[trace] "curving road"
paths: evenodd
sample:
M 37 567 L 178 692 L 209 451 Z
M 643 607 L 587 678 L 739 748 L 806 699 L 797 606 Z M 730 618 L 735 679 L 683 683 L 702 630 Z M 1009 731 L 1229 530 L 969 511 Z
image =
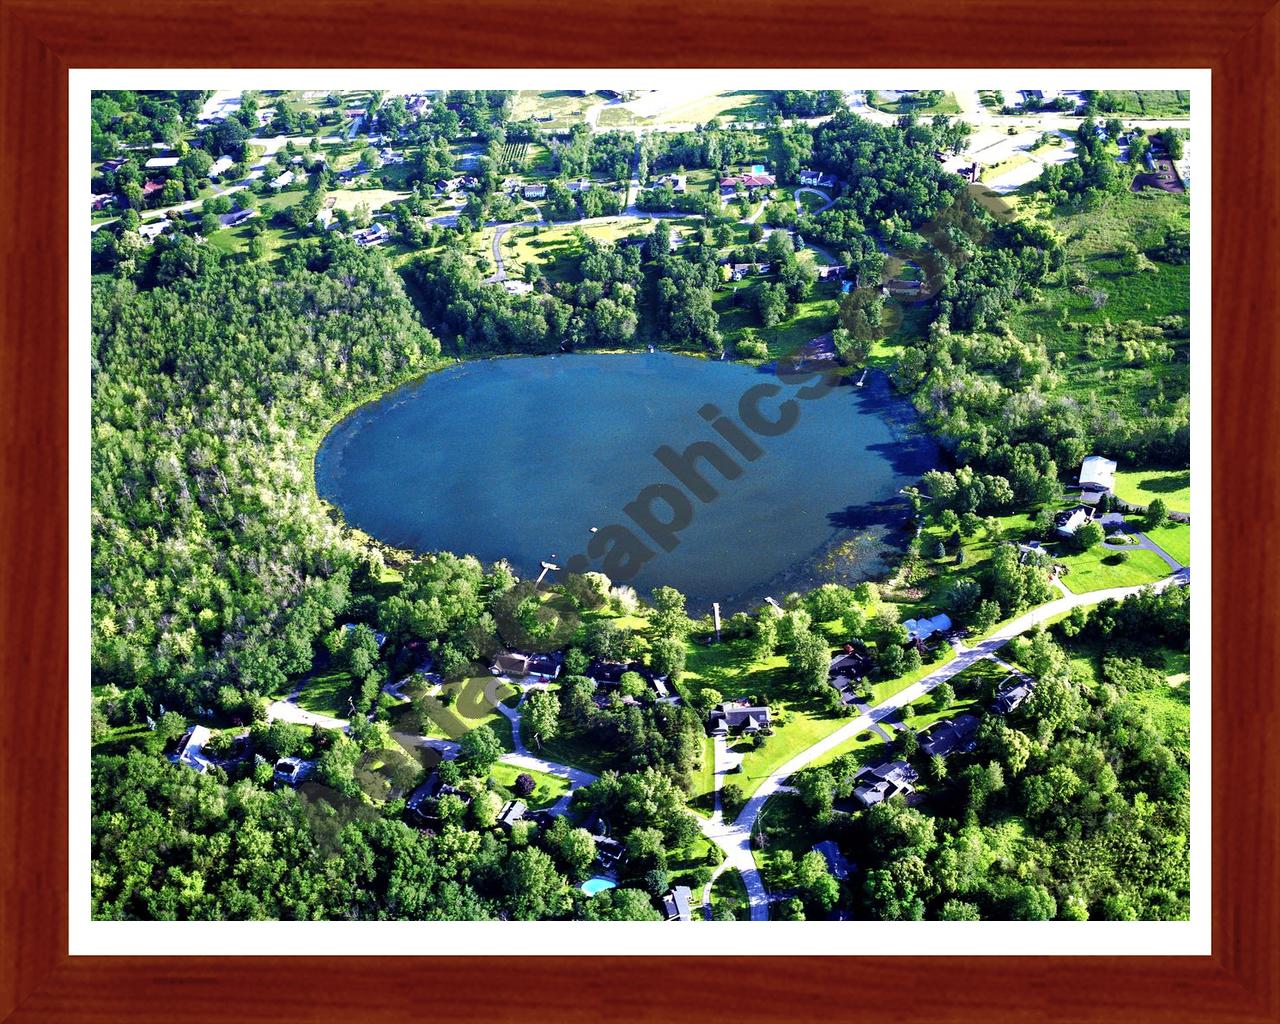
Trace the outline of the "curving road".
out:
M 770 797 L 785 789 L 784 781 L 818 759 L 834 750 L 982 659 L 992 655 L 1014 637 L 1047 620 L 1079 606 L 1093 605 L 1112 597 L 1118 600 L 1141 592 L 1145 586 L 1112 588 L 1078 594 L 1070 594 L 1046 603 L 1010 621 L 973 647 L 963 649 L 954 659 L 812 745 L 782 765 L 763 781 L 733 822 L 713 821 L 704 825 L 704 831 L 725 852 L 725 860 L 715 874 L 732 867 L 739 872 L 748 893 L 752 921 L 768 919 L 768 893 L 752 853 L 751 838 L 762 810 Z M 1190 569 L 1181 568 L 1169 576 L 1149 586 L 1159 590 L 1171 585 L 1184 585 L 1189 582 Z

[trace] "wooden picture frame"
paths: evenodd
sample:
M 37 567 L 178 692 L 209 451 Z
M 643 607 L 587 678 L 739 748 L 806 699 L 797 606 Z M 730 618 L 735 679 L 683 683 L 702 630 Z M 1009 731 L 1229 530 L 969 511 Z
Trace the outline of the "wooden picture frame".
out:
M 922 0 L 906 11 L 812 0 L 725 10 L 685 5 L 573 5 L 554 0 L 537 14 L 508 0 L 472 6 L 281 0 L 271 5 L 2 0 L 0 46 L 6 78 L 0 139 L 4 341 L 0 351 L 0 518 L 3 640 L 0 644 L 0 1021 L 169 1022 L 175 1014 L 243 1022 L 398 1021 L 420 1017 L 485 1021 L 880 1019 L 946 1021 L 1280 1021 L 1278 842 L 1280 835 L 1280 760 L 1276 756 L 1277 576 L 1269 559 L 1276 504 L 1277 262 L 1275 229 L 1280 220 L 1280 8 L 1267 2 L 1002 3 L 971 5 Z M 375 957 L 70 957 L 67 952 L 68 398 L 67 163 L 68 69 L 78 67 L 440 67 L 464 64 L 498 67 L 808 66 L 813 67 L 1209 67 L 1213 73 L 1213 428 L 1218 464 L 1213 515 L 1214 696 L 1213 953 L 1208 957 L 1020 958 L 791 957 L 766 966 L 746 959 L 541 957 L 451 960 Z M 752 984 L 718 984 L 727 974 Z

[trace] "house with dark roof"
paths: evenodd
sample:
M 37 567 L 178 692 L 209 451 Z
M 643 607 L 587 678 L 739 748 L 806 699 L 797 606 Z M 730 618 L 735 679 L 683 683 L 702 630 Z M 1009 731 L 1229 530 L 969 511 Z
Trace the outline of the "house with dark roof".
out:
M 663 909 L 665 920 L 670 921 L 692 921 L 691 904 L 692 890 L 687 886 L 676 886 L 667 894 L 663 898 Z
M 560 652 L 544 653 L 505 652 L 496 656 L 492 670 L 494 675 L 521 676 L 534 676 L 547 679 L 554 679 L 559 675 L 563 662 L 563 656 Z
M 1029 679 L 1016 680 L 1010 685 L 1000 688 L 990 708 L 994 712 L 1003 715 L 1009 714 L 1023 703 L 1030 696 L 1034 689 L 1034 681 Z
M 847 879 L 850 873 L 849 863 L 834 840 L 827 839 L 813 845 L 812 850 L 822 855 L 832 876 L 841 881 Z
M 929 756 L 938 755 L 947 756 L 955 752 L 966 753 L 972 752 L 977 744 L 975 736 L 979 723 L 978 717 L 970 714 L 960 714 L 953 719 L 938 721 L 926 732 L 920 743 L 921 750 Z
M 746 700 L 737 702 L 725 701 L 716 708 L 712 709 L 708 716 L 708 730 L 712 736 L 727 736 L 731 733 L 738 733 L 743 735 L 768 734 L 772 732 L 769 706 L 753 705 Z
M 918 771 L 905 761 L 900 760 L 866 766 L 855 775 L 853 795 L 856 801 L 864 807 L 869 807 L 899 795 L 905 796 L 914 792 L 914 784 L 918 778 Z
M 1073 537 L 1078 529 L 1093 518 L 1093 510 L 1082 505 L 1074 508 L 1057 513 L 1054 518 L 1055 530 L 1060 537 Z

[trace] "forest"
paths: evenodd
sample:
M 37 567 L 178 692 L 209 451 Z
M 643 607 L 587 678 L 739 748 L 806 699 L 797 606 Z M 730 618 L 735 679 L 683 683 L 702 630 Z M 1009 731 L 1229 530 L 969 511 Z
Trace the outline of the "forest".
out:
M 565 659 L 558 687 L 527 702 L 524 739 L 600 776 L 573 796 L 579 817 L 603 820 L 628 853 L 617 889 L 587 901 L 579 890 L 600 837 L 561 818 L 496 825 L 511 789 L 491 774 L 510 742 L 500 715 L 467 732 L 458 758 L 437 768 L 442 791 L 423 805 L 435 824 L 422 831 L 404 799 L 436 767 L 404 753 L 400 730 L 441 738 L 425 693 L 395 709 L 381 688 L 427 664 L 449 685 L 484 675 L 504 640 L 501 622 L 542 613 L 507 566 L 442 552 L 416 558 L 369 542 L 315 496 L 310 463 L 320 438 L 350 409 L 458 358 L 656 346 L 765 362 L 771 351 L 753 332 L 779 326 L 815 297 L 817 270 L 805 242 L 825 247 L 853 287 L 824 286 L 833 347 L 845 367 L 882 366 L 947 454 L 912 497 L 951 567 L 939 603 L 976 632 L 1057 595 L 1046 564 L 999 542 L 1002 518 L 1031 509 L 1042 534 L 1079 459 L 1099 449 L 1127 464 L 1186 467 L 1189 457 L 1189 327 L 1181 309 L 1106 306 L 1107 298 L 1186 265 L 1189 238 L 1169 217 L 1099 261 L 1081 256 L 1073 221 L 1128 195 L 1108 147 L 1115 133 L 1082 125 L 1080 156 L 1032 187 L 1047 215 L 1007 218 L 985 208 L 935 154 L 961 149 L 966 131 L 944 116 L 886 127 L 849 114 L 835 93 L 774 93 L 779 116 L 835 115 L 821 124 L 646 134 L 639 153 L 639 178 L 680 169 L 720 172 L 764 152 L 783 184 L 813 165 L 839 178 L 836 200 L 819 214 L 774 202 L 750 225 L 720 209 L 714 177 L 682 197 L 666 185 L 640 191 L 641 209 L 684 212 L 615 243 L 578 229 L 553 267 L 525 263 L 526 295 L 495 286 L 467 249 L 486 221 L 513 208 L 499 188 L 506 142 L 541 138 L 554 175 L 629 177 L 635 135 L 575 129 L 544 138 L 532 122 L 511 122 L 512 93 L 455 91 L 420 117 L 389 100 L 386 125 L 405 132 L 407 197 L 391 208 L 396 241 L 415 251 L 388 256 L 311 226 L 338 180 L 314 150 L 282 150 L 273 167 L 300 155 L 299 200 L 276 212 L 272 224 L 297 234 L 269 259 L 262 243 L 237 256 L 206 243 L 218 213 L 257 205 L 253 191 L 206 200 L 199 219 L 144 246 L 137 230 L 144 208 L 193 198 L 206 184 L 213 151 L 244 161 L 257 104 L 196 135 L 156 198 L 143 197 L 140 158 L 130 153 L 95 184 L 124 198 L 119 222 L 93 237 L 92 595 L 94 915 L 105 918 L 657 919 L 657 900 L 675 883 L 701 885 L 714 865 L 689 805 L 707 765 L 703 717 L 720 693 L 682 686 L 687 657 L 711 626 L 689 621 L 681 595 L 661 587 L 644 607 L 625 589 L 570 575 L 554 594 L 584 628 L 552 645 Z M 928 809 L 893 802 L 862 814 L 843 811 L 861 761 L 849 755 L 796 780 L 808 814 L 866 867 L 865 882 L 845 896 L 854 916 L 899 919 L 1182 917 L 1187 912 L 1187 745 L 1150 708 L 1165 655 L 1186 650 L 1189 606 L 1182 588 L 1101 606 L 1010 644 L 1011 657 L 1040 681 L 1033 699 L 1006 720 L 987 715 L 973 758 L 930 768 Z M 821 587 L 724 625 L 832 715 L 852 714 L 826 682 L 834 629 L 867 647 L 877 684 L 917 672 L 935 654 L 908 643 L 897 605 L 869 584 Z M 173 138 L 208 94 L 114 93 L 93 100 L 94 153 Z M 318 671 L 341 674 L 348 734 L 267 721 L 266 703 Z M 450 227 L 425 222 L 435 178 L 452 174 L 457 136 L 481 143 L 476 185 Z M 622 198 L 599 184 L 575 192 L 556 179 L 547 188 L 546 221 L 616 213 Z M 213 724 L 220 766 L 203 776 L 166 762 L 192 719 Z M 803 913 L 831 910 L 831 878 L 802 856 L 772 881 L 798 890 Z M 919 264 L 923 287 L 904 332 L 880 283 L 904 259 Z M 272 765 L 294 754 L 316 763 L 315 789 L 275 786 Z M 607 696 L 586 675 L 598 660 L 632 664 Z M 982 536 L 998 546 L 979 568 L 963 567 L 965 545 Z M 664 676 L 684 704 L 654 701 L 647 678 Z M 734 290 L 732 264 L 759 264 L 758 280 Z M 282 131 L 310 122 L 281 100 L 275 111 Z M 909 546 L 900 582 L 923 560 L 920 540 Z M 340 227 L 368 222 L 368 208 L 335 216 Z M 1138 379 L 1152 396 L 1116 397 Z

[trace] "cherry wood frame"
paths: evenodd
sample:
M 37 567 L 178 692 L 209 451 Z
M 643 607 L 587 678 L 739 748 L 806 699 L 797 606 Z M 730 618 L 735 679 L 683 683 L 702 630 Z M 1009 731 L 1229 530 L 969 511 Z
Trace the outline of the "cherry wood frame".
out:
M 906 8 L 855 0 L 765 0 L 729 8 L 659 0 L 641 5 L 543 0 L 542 4 L 329 0 L 129 2 L 125 0 L 0 0 L 0 63 L 5 81 L 0 149 L 0 307 L 4 325 L 0 370 L 0 1019 L 16 1022 L 161 1022 L 180 1012 L 242 1022 L 397 1021 L 423 1016 L 490 1021 L 670 1021 L 862 1019 L 995 1022 L 1153 1020 L 1177 1022 L 1280 1021 L 1277 861 L 1277 588 L 1270 540 L 1276 520 L 1277 259 L 1280 9 L 1267 0 L 1072 0 L 1068 2 L 917 0 Z M 444 67 L 465 64 L 495 67 L 1041 66 L 1210 67 L 1213 71 L 1213 424 L 1217 473 L 1213 518 L 1214 710 L 1213 954 L 1194 958 L 791 958 L 768 964 L 712 958 L 504 958 L 501 962 L 400 958 L 69 957 L 67 953 L 67 427 L 67 70 L 72 67 Z M 752 978 L 748 985 L 708 983 L 725 976 Z

